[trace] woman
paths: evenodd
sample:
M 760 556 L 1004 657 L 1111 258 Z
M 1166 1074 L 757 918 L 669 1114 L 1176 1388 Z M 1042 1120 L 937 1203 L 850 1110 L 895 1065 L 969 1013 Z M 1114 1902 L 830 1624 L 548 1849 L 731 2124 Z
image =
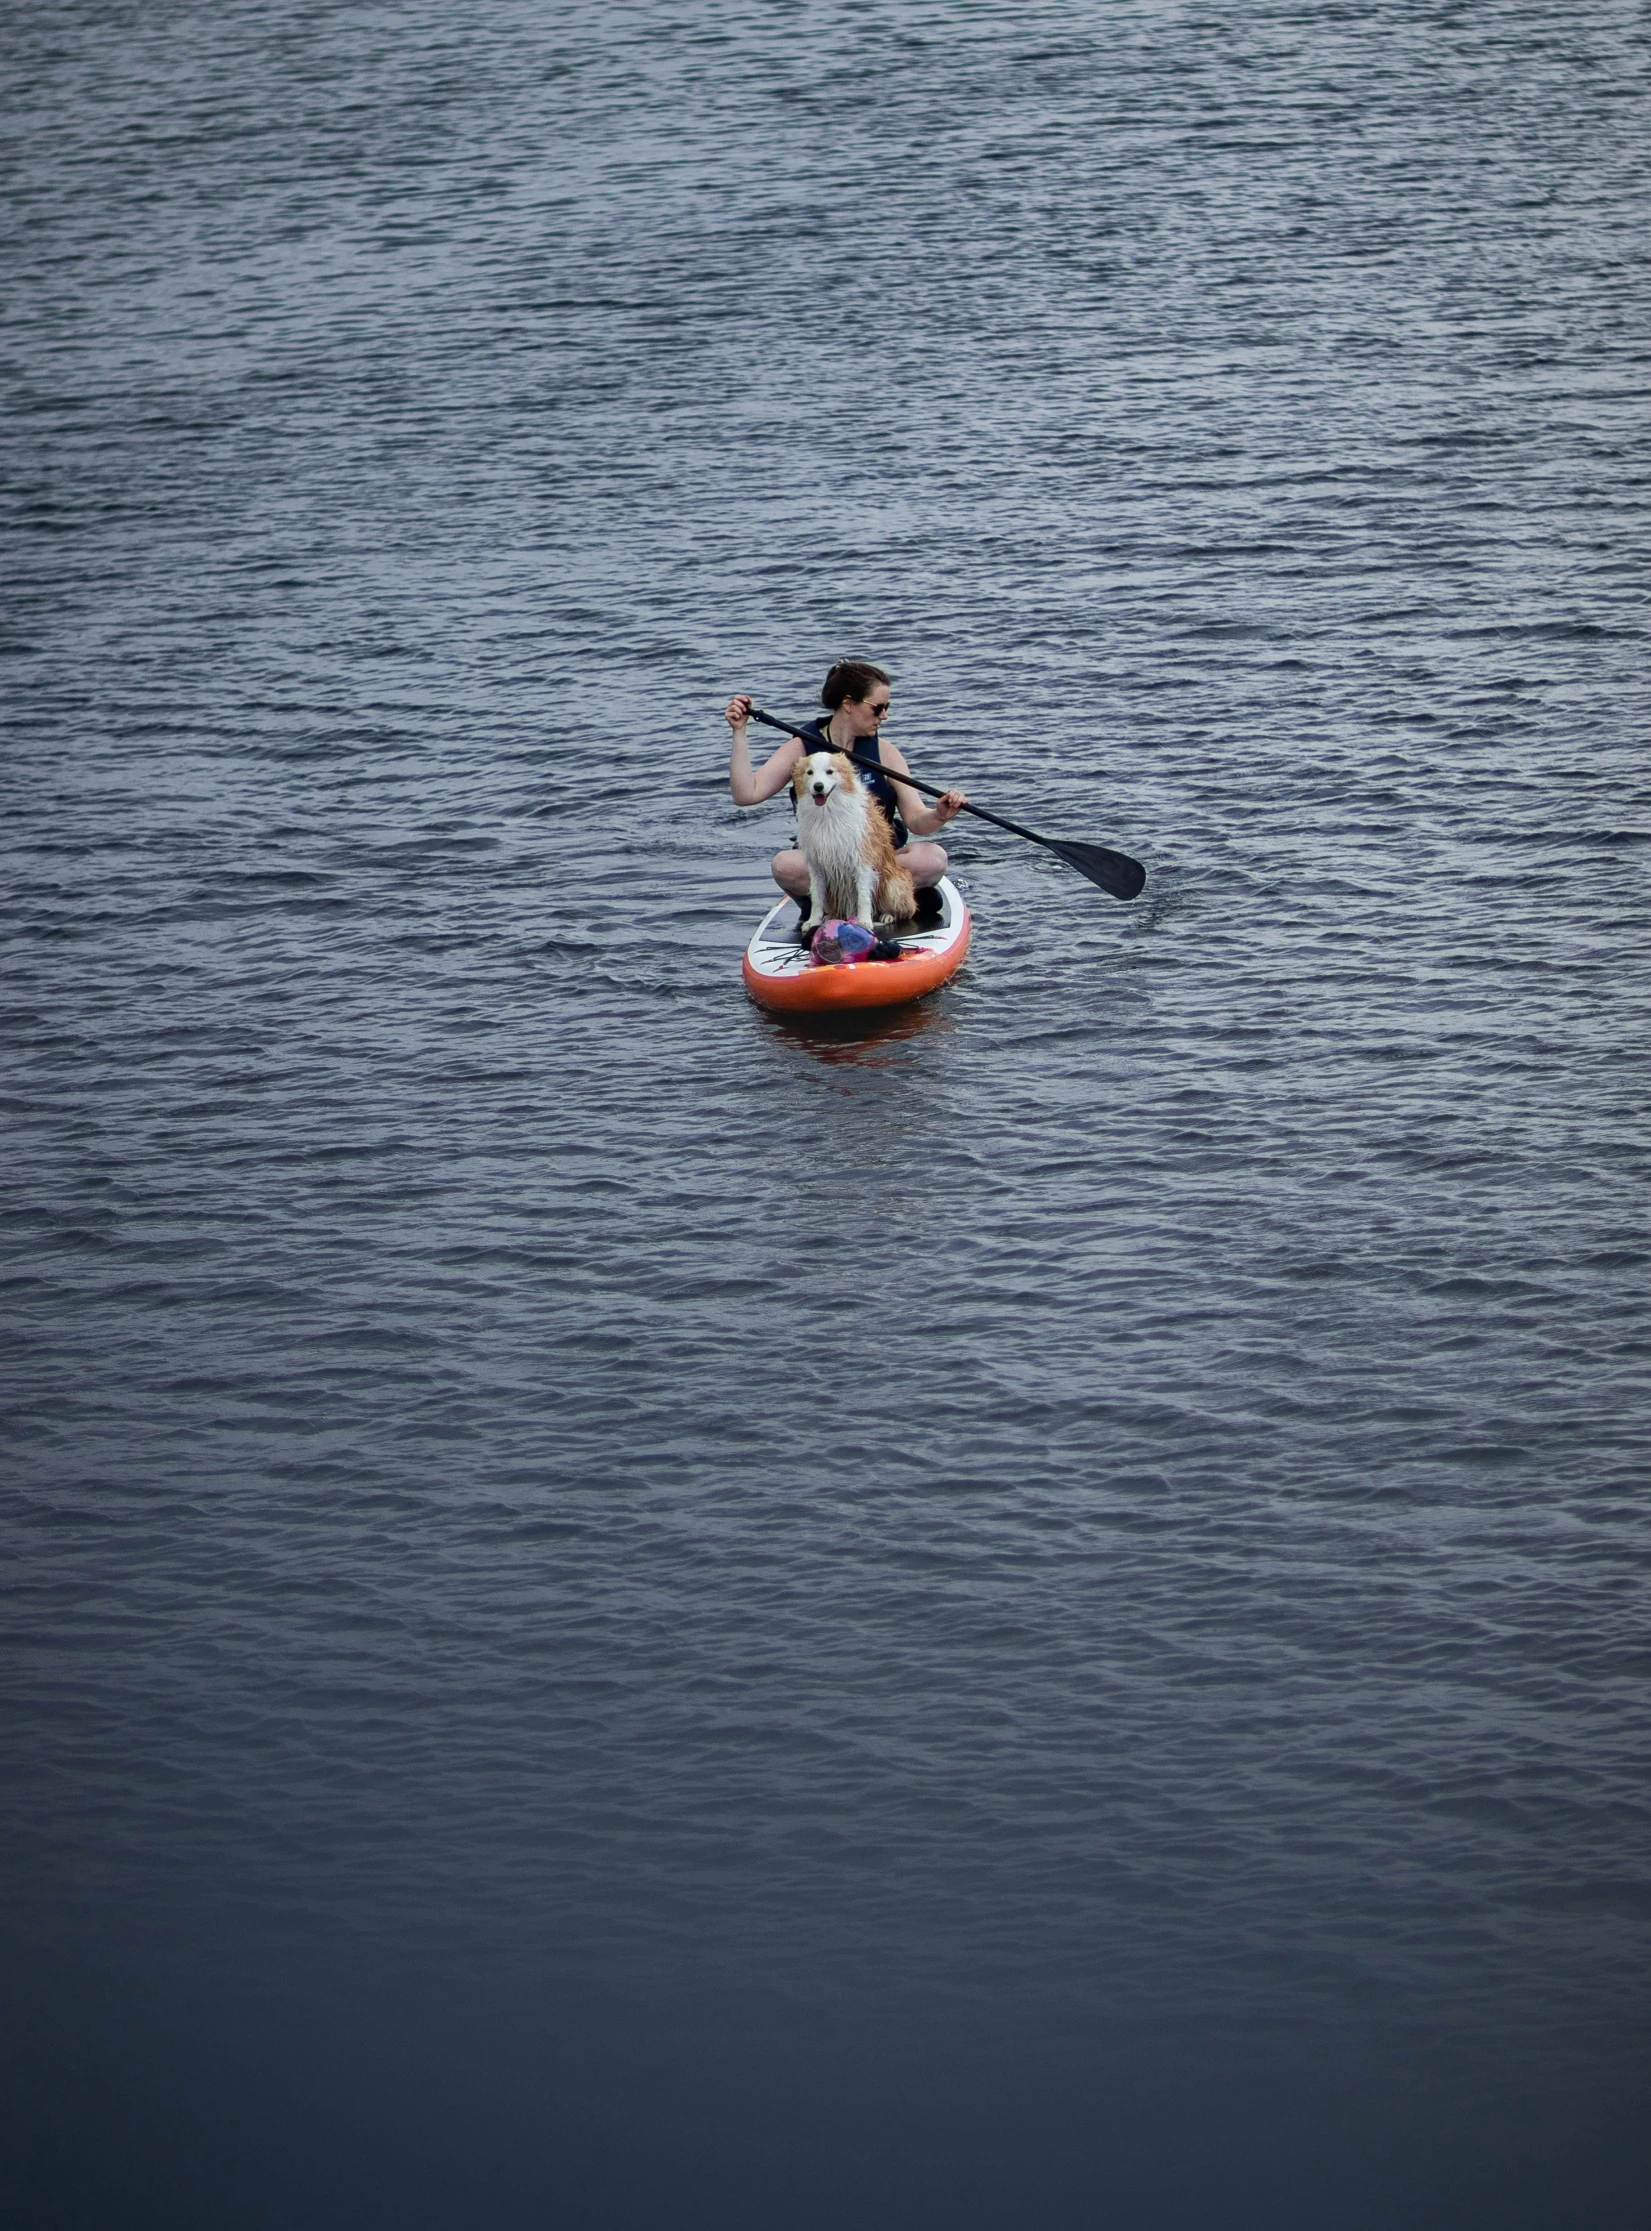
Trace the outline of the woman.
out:
M 943 909 L 936 887 L 949 862 L 943 846 L 909 839 L 934 836 L 968 803 L 964 792 L 951 788 L 931 806 L 897 777 L 909 771 L 900 750 L 879 738 L 879 725 L 890 708 L 891 679 L 881 667 L 854 660 L 834 664 L 820 692 L 825 716 L 805 725 L 806 738 L 787 737 L 757 771 L 751 766 L 747 729 L 753 700 L 748 694 L 735 695 L 724 712 L 732 732 L 730 790 L 737 805 L 752 806 L 771 798 L 787 786 L 799 760 L 813 750 L 843 751 L 859 759 L 875 759 L 887 774 L 857 766 L 857 775 L 890 821 L 895 846 L 916 887 L 919 919 L 935 918 Z M 810 898 L 809 872 L 802 853 L 794 848 L 778 852 L 771 865 L 776 884 L 807 911 Z

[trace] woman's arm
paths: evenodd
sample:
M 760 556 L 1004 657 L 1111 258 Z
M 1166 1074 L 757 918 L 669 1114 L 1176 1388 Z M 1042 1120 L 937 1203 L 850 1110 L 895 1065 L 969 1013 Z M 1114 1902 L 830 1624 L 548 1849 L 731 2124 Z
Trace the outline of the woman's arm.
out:
M 956 788 L 950 789 L 932 805 L 926 804 L 916 791 L 898 781 L 898 774 L 909 771 L 906 761 L 896 746 L 884 738 L 880 745 L 880 756 L 893 781 L 902 819 L 913 836 L 930 837 L 947 825 L 968 802 L 965 792 Z
M 752 701 L 748 695 L 737 695 L 724 712 L 731 729 L 730 790 L 736 804 L 749 807 L 771 798 L 786 786 L 804 748 L 800 738 L 788 737 L 758 770 L 753 770 L 750 759 L 747 728 Z

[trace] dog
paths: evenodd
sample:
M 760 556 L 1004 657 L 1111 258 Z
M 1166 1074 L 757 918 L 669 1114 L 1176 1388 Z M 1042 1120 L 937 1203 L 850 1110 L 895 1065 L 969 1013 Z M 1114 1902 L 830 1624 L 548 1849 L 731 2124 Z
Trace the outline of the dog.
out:
M 797 812 L 799 847 L 809 868 L 811 900 L 799 933 L 805 936 L 832 914 L 857 921 L 868 930 L 874 928 L 873 900 L 884 915 L 906 919 L 916 912 L 913 878 L 899 862 L 888 821 L 876 802 L 859 781 L 847 755 L 820 751 L 805 756 L 797 765 L 792 780 Z

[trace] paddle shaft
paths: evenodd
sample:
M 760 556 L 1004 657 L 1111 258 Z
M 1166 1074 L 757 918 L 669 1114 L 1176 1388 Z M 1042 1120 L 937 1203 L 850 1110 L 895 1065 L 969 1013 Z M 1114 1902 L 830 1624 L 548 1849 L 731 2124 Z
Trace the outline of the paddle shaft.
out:
M 1114 897 L 1127 902 L 1138 896 L 1146 881 L 1146 872 L 1140 863 L 1109 848 L 1085 842 L 1073 842 L 1049 838 L 1010 819 L 966 802 L 959 808 L 1000 829 L 1046 849 Z M 851 751 L 844 754 L 853 765 L 881 773 L 892 783 L 908 783 L 916 790 L 936 798 L 945 798 L 947 791 L 883 765 L 880 760 Z M 750 718 L 806 744 L 813 742 L 803 728 L 751 707 Z
M 923 781 L 908 773 L 900 772 L 853 751 L 844 753 L 854 764 L 881 772 L 892 782 L 903 783 L 935 799 L 947 795 L 943 788 Z M 997 827 L 1054 850 L 1054 842 L 1015 822 L 971 803 L 965 803 L 960 810 L 970 813 Z M 752 707 L 750 717 L 755 721 L 805 742 L 810 741 L 801 728 Z

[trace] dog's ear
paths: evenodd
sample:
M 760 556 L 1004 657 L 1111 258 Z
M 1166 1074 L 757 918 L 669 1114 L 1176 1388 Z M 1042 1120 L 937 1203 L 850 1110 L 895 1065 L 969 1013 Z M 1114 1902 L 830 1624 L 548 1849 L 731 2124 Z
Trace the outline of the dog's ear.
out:
M 804 754 L 798 761 L 793 771 L 791 785 L 795 797 L 801 798 L 806 778 L 808 765 L 808 755 Z
M 832 755 L 833 764 L 845 786 L 851 788 L 857 787 L 857 775 L 852 761 L 845 753 L 837 752 Z

